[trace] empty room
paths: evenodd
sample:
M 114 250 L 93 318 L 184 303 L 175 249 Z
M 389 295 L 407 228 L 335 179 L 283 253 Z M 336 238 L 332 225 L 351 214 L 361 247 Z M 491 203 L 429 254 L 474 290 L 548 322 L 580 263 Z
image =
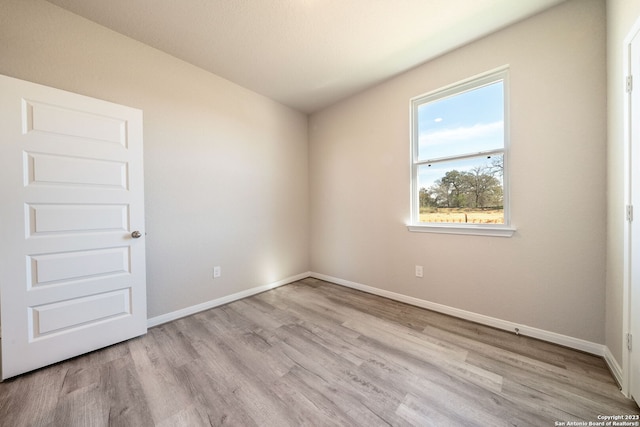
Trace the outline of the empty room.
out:
M 640 0 L 109 0 L 0 0 L 0 426 L 514 426 L 640 426 L 640 229 L 634 208 L 640 189 Z

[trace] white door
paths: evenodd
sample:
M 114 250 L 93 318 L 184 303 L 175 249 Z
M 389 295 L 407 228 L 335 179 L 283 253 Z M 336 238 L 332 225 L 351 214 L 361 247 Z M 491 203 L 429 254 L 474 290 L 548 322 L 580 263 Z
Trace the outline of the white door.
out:
M 142 111 L 4 76 L 0 76 L 0 294 L 2 380 L 22 373 L 146 333 L 146 304 L 142 150 Z
M 635 217 L 630 223 L 631 242 L 630 247 L 630 283 L 631 299 L 630 304 L 630 331 L 631 337 L 635 337 L 635 342 L 632 342 L 629 361 L 631 373 L 630 378 L 630 393 L 636 402 L 640 402 L 640 88 L 640 35 L 636 35 L 632 40 L 630 52 L 630 61 L 632 81 L 636 87 L 631 90 L 629 110 L 631 141 L 631 205 L 636 207 Z

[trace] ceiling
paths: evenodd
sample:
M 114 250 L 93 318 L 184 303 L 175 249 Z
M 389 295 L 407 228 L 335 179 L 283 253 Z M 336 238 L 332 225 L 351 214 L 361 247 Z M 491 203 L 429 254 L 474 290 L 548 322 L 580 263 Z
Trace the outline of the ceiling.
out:
M 311 113 L 453 49 L 560 3 L 565 0 L 181 0 L 46 0 L 72 12 L 303 112 Z

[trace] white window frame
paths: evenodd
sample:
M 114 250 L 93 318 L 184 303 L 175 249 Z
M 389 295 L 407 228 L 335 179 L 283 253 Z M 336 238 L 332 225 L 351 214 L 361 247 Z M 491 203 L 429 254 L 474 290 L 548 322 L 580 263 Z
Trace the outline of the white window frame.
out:
M 511 237 L 516 230 L 511 224 L 509 186 L 509 69 L 507 65 L 470 78 L 413 98 L 410 101 L 411 169 L 411 222 L 407 226 L 408 230 L 414 232 L 479 235 L 502 237 Z M 503 154 L 503 202 L 504 224 L 470 224 L 448 223 L 420 223 L 419 208 L 418 169 L 420 165 L 449 160 L 468 158 L 493 154 Z M 426 103 L 453 96 L 494 83 L 499 81 L 503 81 L 504 97 L 504 145 L 503 149 L 484 151 L 442 158 L 418 160 L 418 107 Z

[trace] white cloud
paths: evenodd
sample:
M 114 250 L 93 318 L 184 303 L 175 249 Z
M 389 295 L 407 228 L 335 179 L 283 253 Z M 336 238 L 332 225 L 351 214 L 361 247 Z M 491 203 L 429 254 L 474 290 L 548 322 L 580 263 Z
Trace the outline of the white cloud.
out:
M 473 139 L 477 139 L 485 137 L 499 135 L 503 129 L 503 121 L 496 121 L 498 122 L 476 124 L 470 127 L 460 127 L 452 129 L 446 129 L 435 131 L 422 133 L 420 136 L 420 143 L 423 144 L 434 145 L 453 141 L 457 141 Z

